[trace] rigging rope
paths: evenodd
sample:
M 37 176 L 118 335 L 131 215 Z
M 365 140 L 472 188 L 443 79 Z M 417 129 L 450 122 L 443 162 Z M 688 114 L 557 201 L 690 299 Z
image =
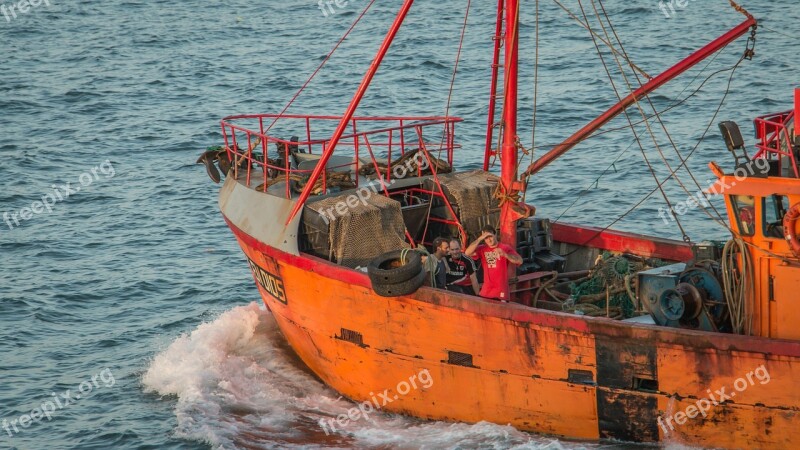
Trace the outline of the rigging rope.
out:
M 759 22 L 759 27 L 787 38 L 793 39 L 797 39 L 797 36 L 792 36 L 782 32 L 773 29 L 765 26 L 760 23 Z
M 708 125 L 695 146 L 681 162 L 675 170 L 679 170 L 694 153 L 699 147 L 704 140 L 709 130 L 710 130 L 723 106 L 726 99 L 730 91 L 730 86 L 737 67 L 746 59 L 743 55 L 735 65 L 725 71 L 730 70 L 731 74 L 728 80 L 726 89 L 719 104 Z M 659 189 L 660 185 L 653 189 L 624 213 L 596 233 L 590 238 L 585 241 L 587 244 L 621 220 L 637 208 L 648 199 Z M 727 223 L 721 221 L 717 221 L 720 225 L 728 230 L 734 237 L 738 234 L 729 227 Z M 673 172 L 660 183 L 665 183 L 674 176 Z M 568 256 L 578 250 L 577 248 L 563 256 Z M 763 251 L 769 251 L 758 248 Z M 786 260 L 782 256 L 781 259 Z
M 530 155 L 530 165 L 535 161 L 535 147 L 536 121 L 538 101 L 538 79 L 539 57 L 539 28 L 540 24 L 539 17 L 539 0 L 535 0 L 535 45 L 534 68 L 533 112 L 532 115 L 532 129 L 531 150 L 525 153 Z M 527 193 L 531 176 L 530 174 L 525 177 L 522 198 L 522 202 L 526 202 Z
M 623 112 L 629 124 L 632 132 L 641 151 L 643 159 L 656 183 L 659 191 L 672 212 L 672 205 L 655 171 L 647 156 L 645 149 L 634 127 L 626 108 Z M 613 78 L 595 38 L 593 33 L 591 33 L 592 39 L 601 62 L 616 96 L 621 101 L 622 97 L 616 86 Z M 690 242 L 690 240 L 680 221 L 677 217 L 673 217 L 677 226 L 680 230 L 683 236 L 684 241 Z M 578 4 L 580 8 L 587 26 L 589 24 L 589 19 L 582 4 L 582 0 L 578 0 Z M 649 127 L 649 123 L 645 122 L 648 126 L 648 130 L 655 142 L 655 137 Z M 626 78 L 626 83 L 630 92 L 631 87 Z M 635 101 L 637 107 L 641 109 L 638 100 Z M 605 29 L 601 20 L 600 25 Z M 595 0 L 592 0 L 593 5 Z
M 553 221 L 556 222 L 567 213 L 592 186 L 596 186 L 600 180 L 615 164 L 636 142 L 634 140 L 629 146 L 625 148 L 603 172 L 576 196 L 574 201 Z M 669 106 L 660 112 L 662 114 L 681 105 L 697 94 L 708 81 L 719 73 L 730 70 L 730 68 L 716 71 L 706 77 L 700 85 L 691 93 L 683 99 L 677 99 Z M 716 59 L 727 46 L 725 46 L 716 53 L 715 55 L 706 65 L 686 86 L 678 95 L 679 98 L 689 87 Z M 613 131 L 617 131 L 622 129 L 626 129 L 629 127 L 618 127 L 595 133 L 583 140 L 587 140 L 602 134 Z M 642 121 L 633 123 L 638 126 Z M 648 116 L 649 119 L 654 116 Z
M 445 119 L 449 118 L 449 114 L 454 86 L 456 79 L 458 67 L 460 62 L 460 58 L 463 46 L 471 5 L 471 0 L 467 0 L 467 6 L 464 17 L 458 48 L 455 59 L 453 72 L 451 78 L 445 112 Z M 443 130 L 442 143 L 445 141 L 446 137 L 447 123 L 445 123 L 445 130 Z M 439 152 L 436 157 L 441 157 L 442 146 L 440 142 Z
M 710 201 L 703 188 L 699 183 L 689 167 L 685 166 L 686 171 L 703 196 L 706 201 L 716 213 L 716 217 L 713 216 L 704 205 L 698 204 L 704 212 L 713 220 L 724 223 L 722 215 Z M 679 159 L 683 160 L 683 156 L 676 146 L 652 101 L 649 96 L 645 96 L 668 139 Z M 755 41 L 756 28 L 754 27 L 748 40 L 746 46 L 742 59 L 751 59 L 754 54 L 753 48 Z M 680 186 L 689 196 L 693 195 L 684 185 L 680 180 L 676 173 L 675 180 Z M 598 1 L 609 24 L 613 32 L 614 28 L 609 19 L 601 0 Z M 657 144 L 656 145 L 658 150 L 668 168 L 671 170 L 671 168 Z M 615 31 L 614 32 L 621 47 L 623 52 L 627 55 L 621 42 Z M 637 80 L 641 83 L 637 75 Z M 671 208 L 669 212 L 673 212 Z
M 676 169 L 679 170 L 694 153 L 699 147 L 704 140 L 708 132 L 714 123 L 723 106 L 729 92 L 733 77 L 738 66 L 748 57 L 747 52 L 730 68 L 721 70 L 714 73 L 709 78 L 721 72 L 730 70 L 731 74 L 729 78 L 725 92 L 719 104 L 708 125 L 695 146 Z M 658 189 L 654 188 L 640 200 L 619 217 L 600 230 L 585 242 L 590 242 L 636 209 L 656 192 Z M 791 264 L 792 261 L 783 256 L 749 242 L 744 242 L 744 244 L 767 255 L 780 260 L 787 264 Z M 740 235 L 723 221 L 714 220 L 724 228 L 736 239 Z M 664 183 L 670 179 L 675 173 L 671 173 L 663 182 Z M 562 256 L 568 256 L 578 250 L 577 249 Z
M 605 40 L 590 28 L 588 21 L 585 23 L 571 11 L 567 8 L 561 3 L 557 0 L 552 0 L 581 26 L 589 31 L 592 35 L 596 36 L 599 40 L 609 47 L 610 50 L 616 54 L 619 52 L 614 48 L 612 44 Z M 653 78 L 647 73 L 643 70 L 637 66 L 625 56 L 619 55 L 627 60 L 632 67 L 638 72 L 649 79 Z
M 745 9 L 739 5 L 733 0 L 729 0 L 730 4 L 736 11 L 741 13 L 747 17 L 747 18 L 755 20 L 754 16 L 751 14 Z
M 465 36 L 471 5 L 471 0 L 467 0 L 467 5 L 461 30 L 459 43 L 454 64 L 453 72 L 451 78 L 445 111 L 445 119 L 449 118 L 449 114 L 453 92 Z M 424 239 L 427 234 L 434 202 L 432 200 L 428 205 L 424 230 L 422 235 Z M 447 136 L 448 124 L 445 123 L 436 159 L 440 159 L 442 150 Z M 419 135 L 421 148 L 429 162 L 431 157 L 427 150 L 424 147 L 421 136 Z M 465 240 L 470 239 L 463 230 L 463 227 L 457 217 L 454 219 L 458 222 L 458 228 L 465 236 Z M 437 171 L 432 171 L 433 178 L 437 185 L 439 184 Z M 464 241 L 463 246 L 469 243 Z M 441 185 L 439 189 L 441 192 Z
M 682 155 L 674 141 L 649 95 L 644 95 L 656 118 L 678 158 L 682 160 Z M 722 216 L 713 204 L 709 202 L 705 192 L 688 166 L 686 166 L 685 170 L 703 196 L 706 201 L 711 207 L 718 218 L 722 220 Z M 604 7 L 602 0 L 598 0 L 604 15 L 623 53 L 627 58 L 627 53 Z M 655 136 L 650 128 L 649 121 L 645 120 L 645 124 L 652 137 L 657 150 L 667 168 L 671 171 L 671 166 L 665 156 L 657 142 Z M 693 195 L 676 174 L 675 180 L 678 184 L 689 196 Z M 623 76 L 630 90 L 630 85 L 622 67 L 618 59 L 617 61 Z M 638 100 L 636 100 L 636 104 L 642 116 L 645 117 L 646 115 Z M 591 1 L 602 27 L 602 22 L 596 7 L 594 7 L 594 0 Z M 642 81 L 634 71 L 634 75 L 641 87 L 643 85 Z M 701 208 L 706 209 L 705 205 L 699 204 Z M 674 215 L 672 209 L 670 212 Z M 605 33 L 605 27 L 603 29 Z
M 322 68 L 328 61 L 339 47 L 362 19 L 375 2 L 377 0 L 371 0 L 345 33 L 339 40 L 330 52 L 326 56 L 316 69 L 306 81 L 298 90 L 277 116 L 264 131 L 265 135 L 283 115 Z

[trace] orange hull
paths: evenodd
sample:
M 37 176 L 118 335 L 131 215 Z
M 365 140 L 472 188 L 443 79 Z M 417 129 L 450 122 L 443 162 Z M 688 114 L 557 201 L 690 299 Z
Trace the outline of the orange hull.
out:
M 800 448 L 800 438 L 795 431 L 800 423 L 800 397 L 792 395 L 800 369 L 800 342 L 655 327 L 487 302 L 481 299 L 423 287 L 410 297 L 380 298 L 371 289 L 367 275 L 308 255 L 294 255 L 266 244 L 242 231 L 226 213 L 226 218 L 251 265 L 265 304 L 271 310 L 290 345 L 313 372 L 340 394 L 359 402 L 377 398 L 377 393 L 389 393 L 381 409 L 428 419 L 509 424 L 523 430 L 578 439 L 614 439 L 645 442 L 671 442 L 727 448 Z M 399 382 L 427 369 L 431 385 L 398 393 Z
M 379 179 L 385 196 L 395 195 L 395 219 L 371 218 L 368 236 L 396 234 L 399 241 L 415 244 L 407 224 L 424 225 L 423 242 L 431 222 L 451 228 L 435 235 L 458 236 L 466 246 L 465 218 L 455 213 L 449 195 L 462 211 L 471 211 L 473 234 L 497 213 L 501 240 L 514 245 L 520 232 L 516 219 L 532 214 L 530 206 L 517 203 L 517 194 L 528 185 L 517 177 L 517 33 L 517 5 L 511 0 L 499 2 L 492 86 L 503 67 L 503 143 L 493 150 L 494 88 L 490 105 L 484 172 L 491 157 L 500 153 L 501 175 L 493 194 L 497 212 L 480 185 L 470 188 L 480 200 L 458 199 L 457 189 L 446 192 L 436 171 L 453 169 L 454 124 L 461 120 L 448 117 L 401 117 L 357 118 L 352 116 L 412 2 L 405 2 L 343 116 L 238 115 L 223 119 L 224 154 L 212 148 L 201 157 L 214 180 L 219 181 L 211 156 L 232 165 L 220 196 L 221 211 L 247 257 L 263 300 L 296 353 L 325 383 L 349 398 L 375 408 L 429 419 L 510 424 L 522 430 L 579 439 L 677 443 L 727 448 L 800 449 L 800 396 L 795 394 L 794 380 L 800 375 L 800 347 L 796 298 L 800 283 L 800 238 L 795 227 L 800 211 L 800 170 L 796 161 L 797 130 L 788 126 L 792 117 L 800 128 L 800 110 L 756 118 L 759 155 L 750 160 L 737 125 L 724 121 L 719 127 L 738 165 L 731 176 L 712 164 L 718 182 L 714 193 L 724 193 L 734 236 L 715 257 L 713 246 L 691 247 L 682 243 L 624 233 L 558 224 L 552 227 L 552 237 L 577 267 L 599 256 L 600 251 L 661 259 L 678 263 L 639 272 L 638 295 L 630 293 L 629 277 L 624 279 L 629 298 L 643 304 L 651 315 L 620 321 L 541 309 L 563 307 L 569 301 L 535 303 L 539 308 L 497 302 L 425 287 L 405 296 L 386 298 L 375 294 L 366 273 L 348 268 L 400 246 L 390 243 L 368 247 L 375 251 L 356 261 L 334 258 L 341 266 L 299 251 L 298 242 L 312 246 L 311 253 L 333 255 L 335 241 L 372 245 L 352 231 L 366 224 L 355 220 L 327 235 L 305 223 L 301 234 L 298 215 L 312 191 L 328 196 L 340 216 L 360 200 L 365 207 L 370 173 Z M 751 43 L 755 41 L 755 19 L 742 9 L 749 19 L 629 94 L 527 169 L 528 176 L 582 141 L 637 100 L 752 29 Z M 264 119 L 285 119 L 288 129 L 305 130 L 306 140 L 284 140 L 265 134 Z M 516 280 L 511 298 L 522 303 L 536 302 L 545 284 L 533 284 L 533 276 Z M 672 218 L 696 207 L 702 199 L 691 197 L 668 210 Z M 325 121 L 337 123 L 331 139 L 311 139 Z M 719 266 L 721 284 L 710 271 L 693 272 L 695 261 Z M 443 126 L 441 139 L 425 141 L 422 128 Z M 358 417 L 349 414 L 328 422 L 332 429 Z M 326 225 L 336 218 L 329 203 L 327 213 L 315 210 Z M 267 156 L 269 144 L 276 144 L 281 159 L 272 162 Z M 442 161 L 430 155 L 427 142 L 437 142 Z M 345 161 L 332 162 L 332 154 L 347 146 Z M 306 179 L 307 167 L 315 148 L 321 151 Z M 499 63 L 501 30 L 505 40 L 503 65 Z M 425 220 L 415 216 L 420 206 L 428 208 Z M 549 247 L 537 240 L 523 248 Z M 402 292 L 398 286 L 420 279 L 388 283 Z M 408 155 L 424 156 L 412 166 Z M 386 158 L 380 165 L 372 147 Z M 373 124 L 375 129 L 364 133 L 362 124 Z M 302 186 L 302 192 L 294 201 L 292 191 Z M 690 330 L 681 326 L 735 333 Z M 636 322 L 647 318 L 663 326 Z M 326 190 L 336 180 L 337 190 Z M 435 217 L 433 208 L 445 210 Z

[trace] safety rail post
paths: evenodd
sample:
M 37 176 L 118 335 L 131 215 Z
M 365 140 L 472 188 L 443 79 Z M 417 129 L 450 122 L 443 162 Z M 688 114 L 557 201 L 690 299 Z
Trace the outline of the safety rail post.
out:
M 391 146 L 387 153 L 387 165 L 385 177 L 386 183 L 390 182 L 391 178 L 391 171 L 392 151 Z M 405 129 L 403 127 L 403 119 L 400 119 L 400 142 L 401 140 L 400 147 L 401 155 L 403 154 L 404 148 L 404 133 Z
M 285 178 L 285 193 L 287 199 L 291 199 L 291 187 L 290 185 L 291 181 L 290 174 L 290 170 L 289 170 L 291 166 L 289 158 L 289 154 L 288 145 L 283 146 L 284 155 L 283 159 L 284 165 L 283 170 Z
M 794 91 L 794 137 L 797 142 L 800 146 L 800 88 L 795 88 Z
M 246 182 L 246 186 L 250 186 L 252 166 L 253 165 L 252 154 L 253 147 L 252 142 L 252 135 L 250 131 L 246 131 L 248 147 L 247 150 L 247 158 L 246 156 L 247 163 Z
M 795 178 L 800 178 L 800 174 L 798 173 L 798 169 L 793 149 L 793 141 L 788 129 L 785 125 L 781 125 L 781 130 L 785 136 L 787 144 L 787 152 L 791 162 Z M 791 115 L 787 117 L 787 121 L 791 120 Z M 778 145 L 780 148 L 780 139 L 778 139 Z
M 800 136 L 800 88 L 795 88 L 794 95 L 795 93 L 794 104 L 794 128 L 795 140 Z
M 308 148 L 309 154 L 313 154 L 311 140 L 311 138 L 310 117 L 306 117 L 305 119 L 306 125 L 306 135 L 308 144 Z
M 266 135 L 262 132 L 261 136 L 262 156 L 262 169 L 264 176 L 264 192 L 266 192 L 268 181 L 269 164 L 268 153 L 268 139 Z
M 455 121 L 451 121 L 445 124 L 446 128 L 449 126 L 448 147 L 448 164 L 453 168 L 454 152 L 454 147 L 455 139 L 454 141 L 455 129 Z
M 327 190 L 327 167 L 324 167 L 321 173 L 322 185 L 322 194 L 324 195 L 328 193 Z M 311 181 L 309 178 L 309 182 Z
M 387 154 L 391 154 L 391 150 L 393 145 L 393 129 L 390 129 L 388 132 L 388 137 Z
M 427 147 L 425 144 L 423 136 L 423 131 L 421 125 L 414 128 L 418 138 L 418 148 L 422 150 L 424 148 L 427 152 Z M 417 168 L 417 176 L 420 177 L 422 176 L 422 168 L 418 163 Z M 433 161 L 429 161 L 429 163 Z
M 223 119 L 221 122 L 221 126 L 223 137 L 223 139 L 226 150 L 227 155 L 230 160 L 231 152 L 230 147 L 228 142 L 228 138 L 226 129 L 226 125 Z
M 239 176 L 238 171 L 239 173 L 239 165 L 238 146 L 236 136 L 236 130 L 233 126 L 231 129 L 233 146 L 234 160 L 233 158 L 234 168 L 234 179 L 238 180 Z
M 400 124 L 400 147 L 401 155 L 404 154 L 405 150 L 405 146 L 404 133 L 405 135 L 404 120 L 402 119 L 399 120 Z

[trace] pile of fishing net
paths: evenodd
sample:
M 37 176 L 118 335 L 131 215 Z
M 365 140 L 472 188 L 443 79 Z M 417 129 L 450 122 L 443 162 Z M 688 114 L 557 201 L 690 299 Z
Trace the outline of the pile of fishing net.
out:
M 640 315 L 644 312 L 635 297 L 636 287 L 636 272 L 662 266 L 667 263 L 657 259 L 645 259 L 630 255 L 616 255 L 605 251 L 596 259 L 595 264 L 587 276 L 570 284 L 570 298 L 564 305 L 564 311 L 591 316 L 600 316 L 618 319 L 624 319 Z

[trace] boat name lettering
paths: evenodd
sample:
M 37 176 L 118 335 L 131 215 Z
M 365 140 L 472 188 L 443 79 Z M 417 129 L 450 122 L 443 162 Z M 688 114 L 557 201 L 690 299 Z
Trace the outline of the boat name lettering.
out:
M 248 262 L 253 272 L 257 282 L 261 287 L 277 300 L 285 304 L 287 304 L 285 293 L 283 280 L 278 276 L 267 271 L 250 259 L 248 257 Z

